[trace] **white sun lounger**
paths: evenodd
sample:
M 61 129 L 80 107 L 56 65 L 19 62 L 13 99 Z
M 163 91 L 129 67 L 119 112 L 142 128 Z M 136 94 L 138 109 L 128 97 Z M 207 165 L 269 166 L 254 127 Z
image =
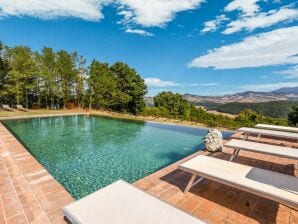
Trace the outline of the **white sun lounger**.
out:
M 287 147 L 278 146 L 247 141 L 233 139 L 223 145 L 226 147 L 235 149 L 234 150 L 234 152 L 230 159 L 231 162 L 238 154 L 240 150 L 249 151 L 253 152 L 260 153 L 277 156 L 285 158 L 294 159 L 298 160 L 298 149 L 295 149 Z
M 107 224 L 180 224 L 184 223 L 191 224 L 203 224 L 204 222 L 148 194 L 121 180 L 118 181 L 91 194 L 65 207 L 64 212 L 65 216 L 74 224 L 100 224 L 98 223 Z
M 261 136 L 266 136 L 279 137 L 283 138 L 294 139 L 298 141 L 298 133 L 285 132 L 281 131 L 276 131 L 263 129 L 255 128 L 241 128 L 236 131 L 244 132 L 245 133 L 244 140 L 247 140 L 250 134 L 254 134 L 258 135 L 258 140 L 260 137 Z
M 257 124 L 255 127 L 257 128 L 271 130 L 281 131 L 290 132 L 298 133 L 298 128 L 292 127 L 283 126 L 273 125 L 261 124 Z
M 29 110 L 25 108 L 21 105 L 16 105 L 16 108 L 22 111 L 26 112 L 30 111 Z
M 201 178 L 205 178 L 251 193 L 280 203 L 295 209 L 298 209 L 298 178 L 296 177 L 279 173 L 252 167 L 219 159 L 201 155 L 200 155 L 184 163 L 179 166 L 180 169 L 193 174 L 185 190 L 186 193 L 193 185 L 196 176 L 200 176 Z
M 4 104 L 2 104 L 2 108 L 5 110 L 9 111 L 13 111 L 15 110 L 8 105 Z

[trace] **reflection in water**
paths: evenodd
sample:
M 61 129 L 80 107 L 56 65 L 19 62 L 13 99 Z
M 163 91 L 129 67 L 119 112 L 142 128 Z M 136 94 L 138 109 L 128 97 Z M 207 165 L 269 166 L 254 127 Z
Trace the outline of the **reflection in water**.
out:
M 158 124 L 147 122 L 134 122 L 126 120 L 106 118 L 95 116 L 66 116 L 64 117 L 38 118 L 33 119 L 5 121 L 5 125 L 12 131 L 27 148 L 54 177 L 76 198 L 80 198 L 90 193 L 119 179 L 123 179 L 129 182 L 133 182 L 165 166 L 193 153 L 198 150 L 203 148 L 202 140 L 207 129 L 190 128 L 178 126 Z

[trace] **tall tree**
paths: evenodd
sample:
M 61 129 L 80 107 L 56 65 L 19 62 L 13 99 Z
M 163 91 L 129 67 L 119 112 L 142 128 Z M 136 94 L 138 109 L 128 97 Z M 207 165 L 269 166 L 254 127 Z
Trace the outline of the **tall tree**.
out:
M 4 86 L 7 81 L 8 77 L 9 66 L 7 61 L 4 58 L 4 46 L 0 40 L 0 96 L 1 98 L 0 103 L 7 103 L 9 100 L 4 92 Z
M 134 114 L 138 114 L 144 110 L 145 106 L 144 97 L 147 92 L 147 88 L 144 81 L 138 73 L 134 69 L 130 67 L 126 64 L 122 62 L 118 62 L 110 67 L 112 73 L 116 80 L 117 86 L 121 93 L 119 100 L 118 105 L 116 109 L 129 112 Z
M 113 109 L 118 99 L 117 98 L 119 95 L 119 91 L 116 84 L 115 79 L 112 77 L 110 69 L 107 63 L 102 63 L 95 60 L 93 60 L 90 67 L 90 78 L 89 76 L 91 90 L 92 94 L 92 105 L 96 108 Z
M 22 46 L 18 46 L 13 48 L 8 48 L 6 51 L 6 60 L 8 61 L 10 69 L 9 74 L 10 77 L 8 82 L 4 85 L 4 89 L 5 89 L 7 93 L 13 94 L 17 104 L 24 103 L 28 109 L 29 103 L 29 96 L 34 88 L 35 83 L 35 79 L 34 74 L 36 71 L 35 63 L 33 58 L 33 54 L 29 47 Z
M 75 65 L 75 59 L 73 55 L 64 50 L 60 50 L 57 54 L 57 62 L 56 62 L 58 77 L 59 75 L 59 80 L 62 100 L 64 110 L 66 107 L 66 103 L 71 100 L 72 100 L 72 95 L 74 91 L 74 85 L 76 72 Z
M 44 82 L 44 94 L 43 94 L 46 106 L 48 107 L 49 103 L 51 108 L 53 108 L 55 103 L 55 99 L 58 98 L 59 90 L 59 84 L 58 79 L 57 68 L 56 64 L 57 56 L 53 50 L 54 49 L 45 47 L 42 49 L 41 56 L 41 70 Z
M 76 90 L 76 94 L 77 104 L 79 108 L 83 108 L 84 104 L 85 94 L 85 87 L 87 76 L 87 71 L 85 67 L 86 61 L 83 56 L 79 56 L 81 57 L 77 57 L 77 62 L 78 66 L 76 78 L 76 85 L 75 83 Z

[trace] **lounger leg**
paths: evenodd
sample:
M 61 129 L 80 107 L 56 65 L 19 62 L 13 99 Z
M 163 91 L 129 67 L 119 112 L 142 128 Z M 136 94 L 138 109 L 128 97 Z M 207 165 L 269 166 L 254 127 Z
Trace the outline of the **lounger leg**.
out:
M 196 176 L 197 175 L 193 174 L 186 187 L 184 191 L 184 193 L 190 192 L 189 191 L 193 184 L 196 177 Z
M 194 186 L 201 182 L 204 178 L 205 177 L 201 177 L 196 181 L 194 181 L 197 175 L 193 174 L 195 175 L 192 175 L 192 176 L 184 191 L 184 193 L 190 192 L 188 191 Z
M 249 133 L 245 133 L 244 137 L 243 138 L 244 142 L 245 141 L 248 139 L 249 135 Z
M 240 149 L 236 149 L 238 148 L 234 149 L 234 151 L 232 155 L 231 156 L 230 160 L 228 161 L 233 161 L 235 157 L 236 158 L 238 156 Z

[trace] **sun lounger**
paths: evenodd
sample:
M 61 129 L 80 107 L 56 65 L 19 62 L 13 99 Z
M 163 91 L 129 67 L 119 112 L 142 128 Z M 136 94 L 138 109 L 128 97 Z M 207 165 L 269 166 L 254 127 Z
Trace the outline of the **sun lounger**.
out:
M 13 111 L 15 110 L 8 105 L 4 104 L 3 103 L 2 108 L 5 110 L 9 111 Z
M 179 168 L 182 170 L 193 174 L 185 190 L 186 193 L 193 185 L 195 178 L 198 176 L 212 180 L 238 189 L 244 191 L 275 201 L 295 209 L 298 209 L 298 178 L 296 177 L 279 173 L 252 167 L 219 159 L 201 155 L 200 155 L 180 165 Z
M 294 133 L 288 132 L 278 131 L 268 130 L 256 128 L 241 128 L 236 131 L 244 132 L 245 133 L 244 140 L 247 140 L 250 134 L 254 134 L 258 135 L 258 141 L 260 137 L 261 136 L 267 136 L 278 137 L 283 138 L 294 139 L 298 141 L 298 133 Z
M 298 128 L 294 127 L 281 126 L 273 125 L 262 124 L 258 124 L 254 127 L 262 129 L 274 130 L 279 131 L 291 132 L 298 133 Z
M 21 105 L 16 105 L 16 108 L 22 111 L 26 112 L 30 111 L 26 109 Z
M 118 181 L 91 194 L 69 205 L 64 208 L 64 214 L 71 223 L 90 224 L 96 224 L 100 223 L 107 224 L 151 224 L 155 223 L 166 224 L 179 224 L 183 223 L 192 224 L 203 224 L 204 222 L 187 214 L 152 196 L 121 180 Z
M 293 159 L 297 159 L 298 161 L 298 149 L 296 149 L 285 147 L 272 145 L 259 143 L 248 141 L 246 141 L 233 139 L 223 145 L 226 147 L 235 149 L 234 150 L 234 152 L 230 160 L 231 161 L 237 156 L 240 150 L 249 151 L 253 152 L 260 153 L 277 156 L 285 158 Z

